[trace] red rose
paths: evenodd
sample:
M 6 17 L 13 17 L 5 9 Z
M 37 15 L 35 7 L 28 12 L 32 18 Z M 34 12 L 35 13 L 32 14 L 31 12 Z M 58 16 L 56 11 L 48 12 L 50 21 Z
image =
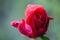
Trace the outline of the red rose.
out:
M 18 28 L 19 32 L 20 32 L 25 35 L 31 38 L 35 38 L 41 36 L 43 36 L 47 30 L 49 22 L 50 19 L 54 19 L 50 17 L 49 18 L 46 11 L 43 6 L 34 4 L 29 4 L 27 7 L 26 12 L 25 10 L 26 20 L 22 19 L 22 22 L 20 22 L 22 23 L 16 22 L 15 21 L 11 23 L 12 25 Z

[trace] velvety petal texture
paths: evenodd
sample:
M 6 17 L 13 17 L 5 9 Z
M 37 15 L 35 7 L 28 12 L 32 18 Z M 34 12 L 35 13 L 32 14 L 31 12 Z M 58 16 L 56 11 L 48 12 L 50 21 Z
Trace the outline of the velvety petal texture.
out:
M 22 23 L 21 21 L 20 23 L 15 21 L 10 23 L 12 24 L 11 25 L 16 27 L 17 29 L 18 27 L 19 32 L 20 32 L 25 35 L 31 38 L 35 38 L 41 36 L 43 36 L 46 32 L 48 28 L 49 23 L 49 19 L 50 20 L 54 19 L 52 17 L 48 17 L 47 13 L 44 7 L 40 5 L 36 4 L 29 4 L 26 9 L 25 12 L 26 20 L 22 19 Z

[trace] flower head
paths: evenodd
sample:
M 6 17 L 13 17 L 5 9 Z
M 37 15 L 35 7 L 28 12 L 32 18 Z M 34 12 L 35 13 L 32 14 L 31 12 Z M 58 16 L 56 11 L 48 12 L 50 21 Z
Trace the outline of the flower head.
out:
M 19 32 L 20 32 L 25 35 L 31 38 L 35 38 L 41 36 L 43 36 L 46 32 L 48 28 L 49 22 L 49 20 L 54 19 L 52 17 L 48 17 L 47 13 L 44 7 L 40 5 L 34 4 L 29 4 L 27 7 L 25 12 L 26 20 L 22 19 L 22 23 L 21 21 L 20 23 L 15 21 L 15 22 L 12 23 L 12 25 L 18 28 Z

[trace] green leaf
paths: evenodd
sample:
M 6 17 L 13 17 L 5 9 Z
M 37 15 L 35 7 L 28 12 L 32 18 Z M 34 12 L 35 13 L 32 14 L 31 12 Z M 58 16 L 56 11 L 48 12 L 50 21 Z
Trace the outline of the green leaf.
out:
M 48 37 L 42 36 L 41 39 L 44 40 L 50 40 Z

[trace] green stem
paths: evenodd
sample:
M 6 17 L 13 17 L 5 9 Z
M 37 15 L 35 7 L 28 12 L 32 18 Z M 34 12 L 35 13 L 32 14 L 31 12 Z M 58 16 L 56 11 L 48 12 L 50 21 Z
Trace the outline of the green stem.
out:
M 44 40 L 50 40 L 48 37 L 44 36 L 42 36 L 41 39 Z
M 39 37 L 43 40 L 51 40 L 49 38 L 45 36 L 44 36 Z M 38 40 L 36 38 L 32 38 L 31 40 Z

